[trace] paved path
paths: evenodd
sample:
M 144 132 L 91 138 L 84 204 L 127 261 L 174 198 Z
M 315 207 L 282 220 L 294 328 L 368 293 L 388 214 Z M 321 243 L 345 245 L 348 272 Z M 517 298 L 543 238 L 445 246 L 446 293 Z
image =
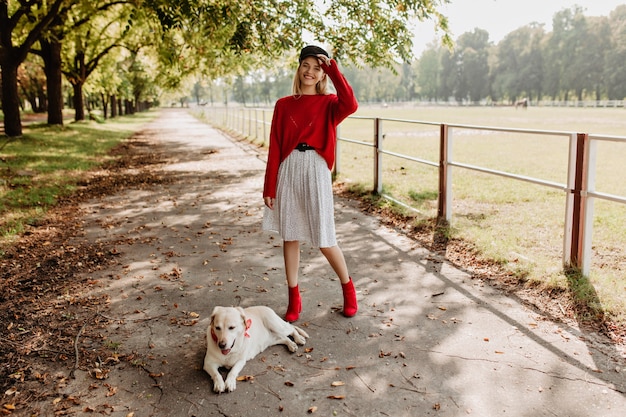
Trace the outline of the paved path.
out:
M 108 379 L 99 382 L 82 370 L 59 391 L 82 398 L 77 409 L 101 412 L 111 416 L 374 416 L 623 416 L 626 409 L 626 359 L 613 347 L 593 342 L 594 337 L 550 321 L 436 257 L 402 235 L 380 225 L 376 218 L 362 214 L 351 201 L 336 199 L 337 233 L 357 288 L 361 311 L 349 320 L 339 314 L 342 302 L 339 283 L 317 249 L 303 246 L 301 284 L 304 308 L 299 323 L 311 336 L 306 346 L 292 355 L 282 345 L 270 348 L 248 363 L 241 374 L 251 378 L 239 382 L 236 392 L 218 395 L 211 392 L 212 382 L 202 369 L 210 313 L 215 305 L 267 305 L 284 314 L 287 292 L 283 271 L 281 241 L 260 229 L 262 210 L 263 153 L 233 141 L 190 116 L 184 109 L 168 109 L 142 133 L 145 138 L 163 143 L 172 157 L 163 172 L 176 178 L 173 183 L 142 190 L 127 190 L 84 206 L 89 213 L 85 221 L 86 238 L 117 243 L 121 262 L 112 269 L 94 272 L 89 276 L 103 284 L 93 295 L 110 297 L 109 309 L 103 313 L 111 320 L 104 339 L 117 346 L 122 362 L 108 361 Z

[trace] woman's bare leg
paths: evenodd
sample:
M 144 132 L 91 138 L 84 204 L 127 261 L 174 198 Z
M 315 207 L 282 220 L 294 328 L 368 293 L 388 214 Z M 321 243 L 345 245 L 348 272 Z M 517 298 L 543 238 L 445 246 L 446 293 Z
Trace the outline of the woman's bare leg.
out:
M 297 241 L 285 241 L 283 248 L 284 259 L 288 288 L 289 303 L 285 317 L 285 321 L 292 322 L 298 320 L 302 307 L 298 284 L 298 274 L 300 257 L 299 242 Z
M 298 278 L 300 258 L 300 248 L 299 241 L 284 241 L 283 250 L 285 270 L 287 281 L 288 286 L 292 288 L 298 285 Z
M 321 248 L 319 249 L 328 261 L 330 265 L 335 272 L 339 278 L 341 283 L 345 284 L 349 282 L 350 278 L 346 262 L 343 253 L 340 248 L 336 244 L 336 246 Z
M 338 246 L 332 246 L 334 247 L 319 248 L 328 261 L 340 280 L 343 294 L 344 303 L 343 314 L 347 317 L 353 317 L 357 312 L 358 308 L 358 304 L 356 296 L 356 292 L 351 278 L 349 275 L 348 270 L 343 253 Z

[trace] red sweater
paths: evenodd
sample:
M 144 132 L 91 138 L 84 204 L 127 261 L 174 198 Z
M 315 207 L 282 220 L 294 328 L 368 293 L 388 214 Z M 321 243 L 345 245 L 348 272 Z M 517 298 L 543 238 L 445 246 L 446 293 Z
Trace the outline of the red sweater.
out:
M 332 59 L 330 67 L 322 64 L 323 71 L 330 77 L 338 94 L 318 95 L 287 96 L 278 100 L 275 105 L 270 133 L 270 141 L 263 196 L 275 198 L 279 166 L 295 148 L 298 144 L 303 142 L 315 148 L 328 164 L 330 170 L 335 164 L 336 134 L 336 129 L 340 122 L 357 110 L 358 105 L 352 89 L 343 75 L 339 70 L 336 62 Z

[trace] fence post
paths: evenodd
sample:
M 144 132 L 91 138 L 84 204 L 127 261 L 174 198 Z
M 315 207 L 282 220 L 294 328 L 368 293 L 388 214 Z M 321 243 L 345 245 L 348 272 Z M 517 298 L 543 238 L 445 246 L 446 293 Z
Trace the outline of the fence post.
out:
M 333 180 L 339 175 L 341 167 L 340 162 L 340 158 L 341 152 L 340 150 L 341 146 L 340 135 L 341 131 L 340 126 L 337 126 L 336 131 L 336 135 L 337 141 L 336 139 L 335 158 L 335 163 L 333 169 Z
M 257 139 L 258 139 L 258 134 L 259 130 L 258 123 L 258 110 L 255 106 L 254 111 L 254 138 Z
M 262 118 L 263 138 L 262 142 L 264 146 L 266 141 L 267 136 L 266 127 L 266 111 L 264 110 L 262 110 Z
M 382 172 L 382 152 L 379 151 L 382 150 L 382 121 L 379 117 L 375 118 L 374 131 L 374 193 L 379 195 L 382 194 L 383 189 Z
M 563 248 L 563 266 L 568 267 L 572 265 L 572 249 L 574 228 L 573 223 L 574 225 L 574 192 L 576 181 L 577 155 L 577 134 L 571 134 L 569 142 L 568 172 L 566 190 L 565 213 Z
M 446 222 L 450 222 L 452 213 L 451 207 L 452 199 L 452 178 L 451 171 L 452 167 L 448 164 L 452 156 L 452 134 L 449 126 L 445 124 L 440 124 L 440 149 L 439 172 L 439 185 L 438 208 L 438 220 L 445 220 Z
M 247 112 L 248 118 L 248 130 L 247 137 L 252 138 L 252 109 L 249 108 Z
M 584 276 L 588 276 L 590 269 L 592 228 L 593 218 L 593 205 L 594 199 L 587 194 L 595 189 L 595 172 L 596 146 L 595 142 L 589 140 L 589 135 L 581 133 L 577 135 L 576 169 L 574 189 L 572 190 L 573 196 L 573 214 L 572 229 L 571 262 Z

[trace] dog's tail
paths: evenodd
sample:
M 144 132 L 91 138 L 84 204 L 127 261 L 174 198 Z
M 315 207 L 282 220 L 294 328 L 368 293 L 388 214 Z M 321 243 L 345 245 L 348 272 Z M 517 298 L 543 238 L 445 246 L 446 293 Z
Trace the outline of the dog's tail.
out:
M 309 336 L 304 330 L 299 327 L 294 325 L 295 326 L 293 326 L 300 335 L 306 338 L 309 338 Z

